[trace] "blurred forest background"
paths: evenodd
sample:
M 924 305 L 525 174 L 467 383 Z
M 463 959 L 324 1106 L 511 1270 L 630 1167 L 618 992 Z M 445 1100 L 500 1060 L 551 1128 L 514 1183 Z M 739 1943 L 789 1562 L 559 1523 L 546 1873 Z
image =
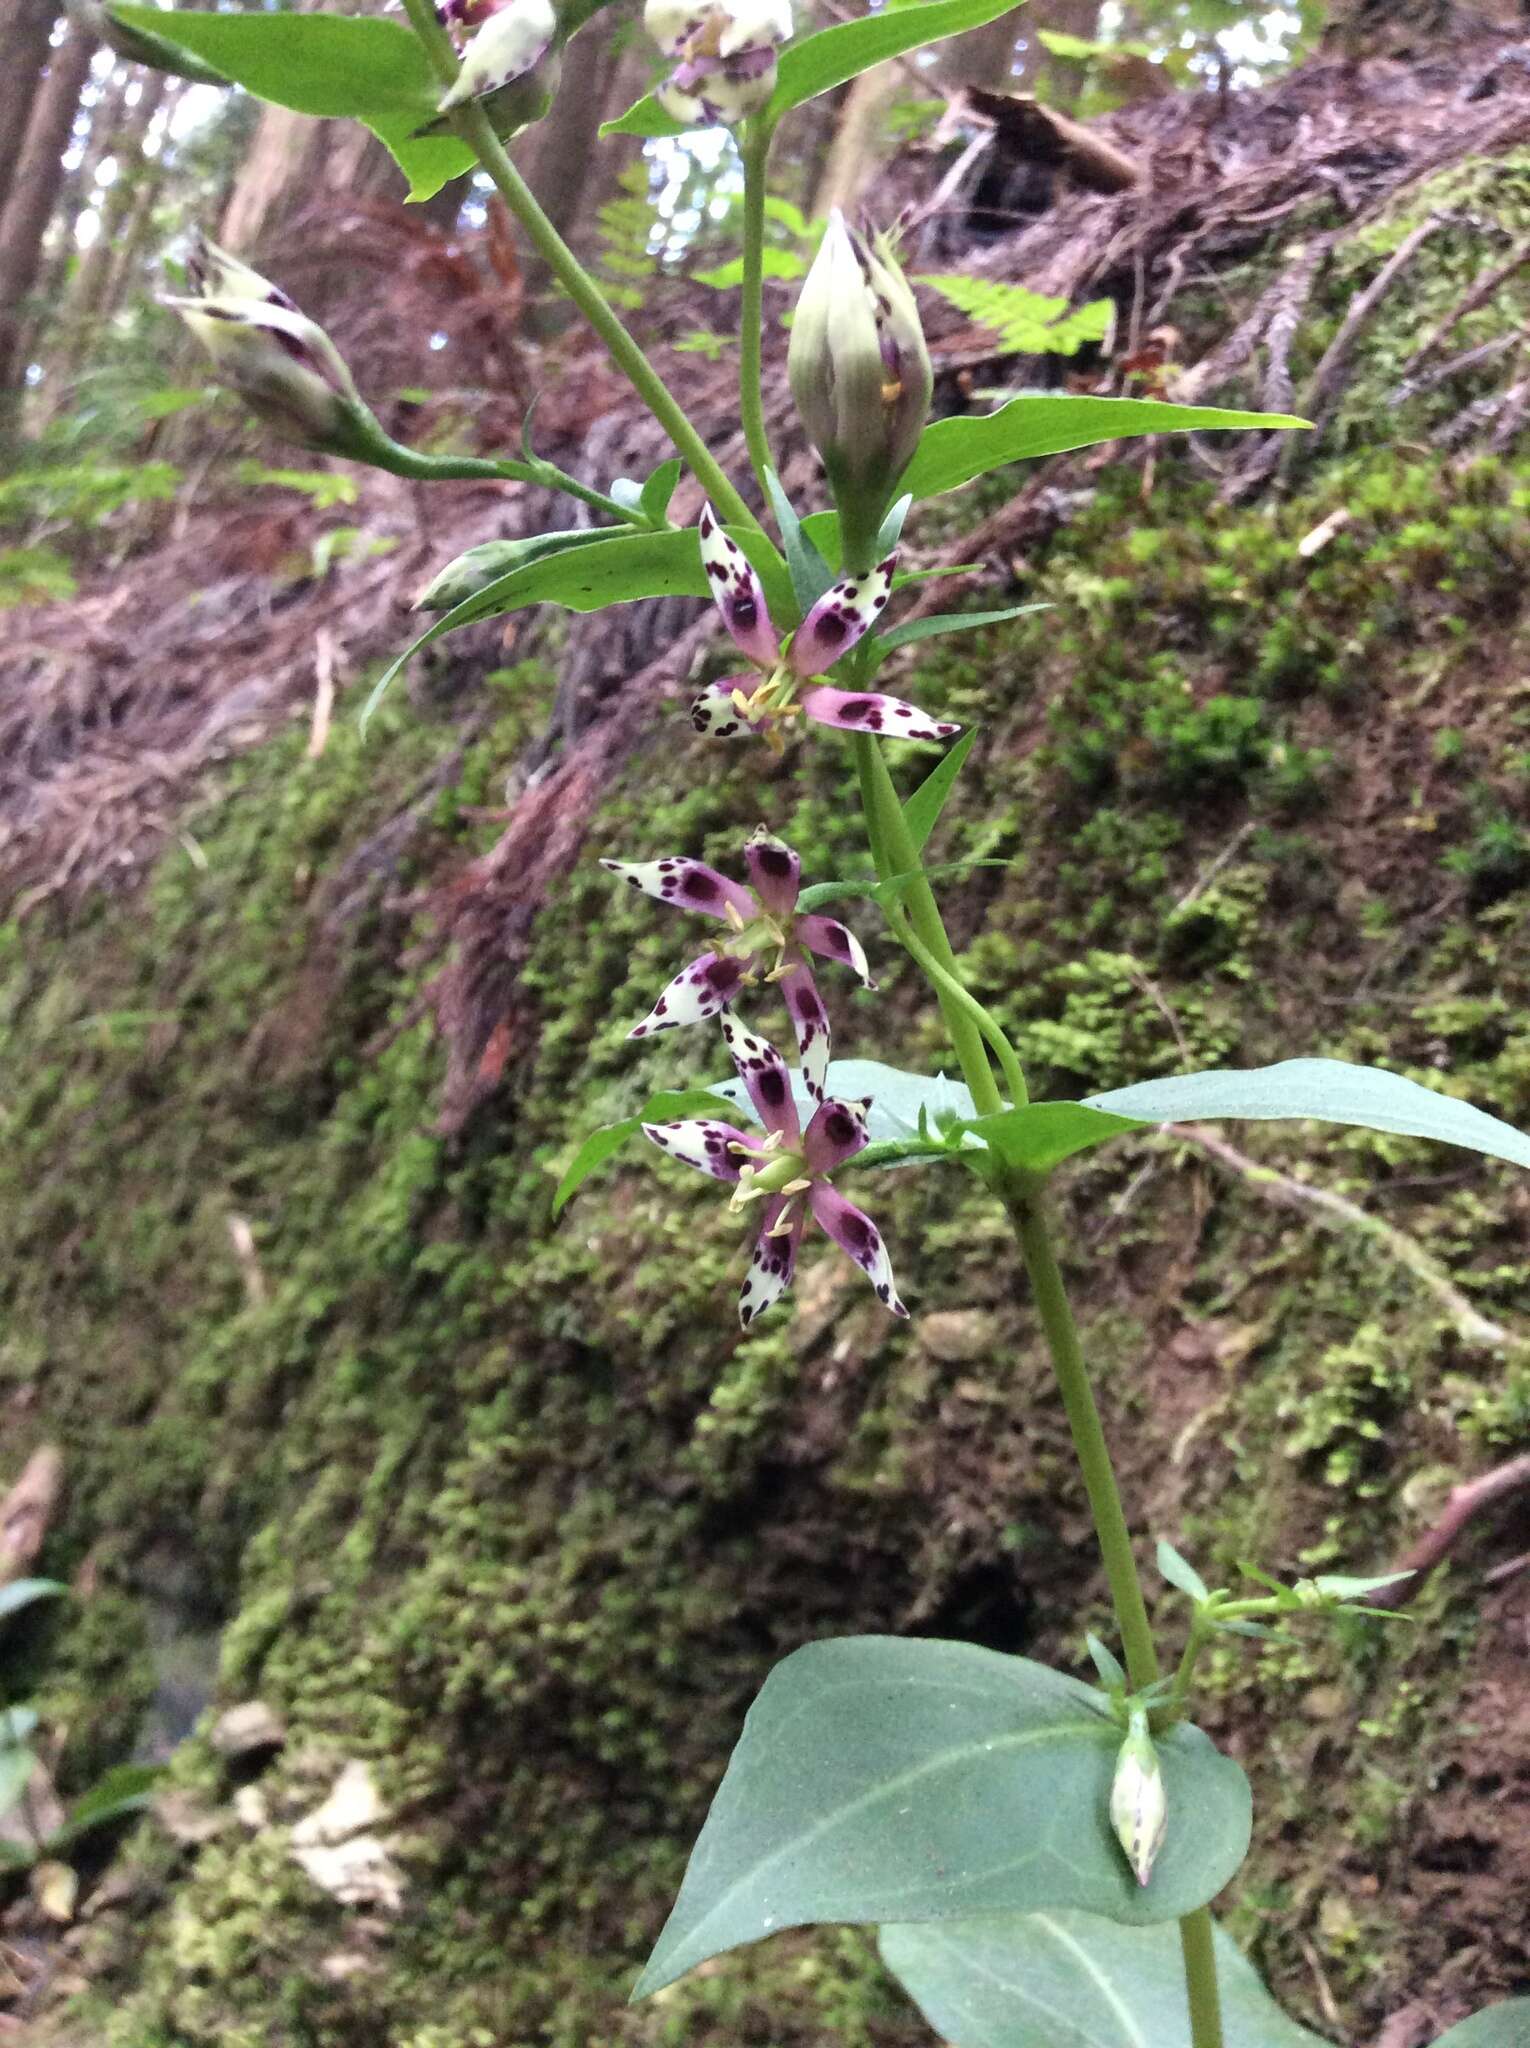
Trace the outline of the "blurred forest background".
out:
M 716 634 L 688 598 L 581 620 L 543 610 L 455 634 L 401 678 L 363 738 L 355 712 L 415 628 L 413 597 L 462 548 L 570 521 L 568 502 L 516 484 L 416 485 L 275 444 L 207 374 L 158 300 L 197 225 L 271 276 L 332 333 L 390 432 L 431 449 L 511 452 L 533 406 L 537 446 L 591 483 L 647 474 L 666 450 L 473 177 L 412 208 L 371 138 L 124 60 L 99 13 L 0 1 L 0 1706 L 28 1712 L 26 1799 L 0 1815 L 0 2035 L 71 2048 L 916 2047 L 932 2038 L 855 1929 L 785 1936 L 625 2008 L 747 1704 L 772 1662 L 810 1637 L 872 1628 L 962 1637 L 1076 1666 L 1103 1594 L 1032 1312 L 980 1202 L 902 1175 L 880 1210 L 914 1317 L 895 1329 L 827 1262 L 802 1276 L 794 1309 L 739 1337 L 733 1224 L 673 1174 L 626 1157 L 553 1229 L 549 1197 L 580 1136 L 694 1071 L 695 1046 L 623 1038 L 680 958 L 663 922 L 612 898 L 593 856 L 697 852 L 726 868 L 763 809 L 821 880 L 862 860 L 832 747 L 778 770 L 693 740 L 682 709 Z M 918 702 L 982 728 L 936 857 L 995 860 L 952 892 L 979 984 L 1046 1098 L 1305 1051 L 1388 1063 L 1530 1124 L 1530 329 L 1530 31 L 1517 0 L 1036 1 L 986 28 L 804 107 L 774 158 L 766 349 L 771 430 L 798 503 L 820 488 L 790 422 L 782 325 L 828 206 L 914 214 L 907 247 L 947 413 L 1038 384 L 1299 410 L 1317 423 L 1300 442 L 1208 437 L 1056 458 L 937 503 L 910 532 L 914 566 L 957 568 L 939 600 L 1055 607 L 918 661 Z M 1530 1195 L 1512 1170 L 1377 1133 L 1248 1128 L 1134 1137 L 1061 1177 L 1091 1350 L 1137 1529 L 1170 1537 L 1215 1581 L 1251 1555 L 1274 1570 L 1423 1568 L 1412 1629 L 1364 1626 L 1214 1663 L 1207 1725 L 1254 1778 L 1257 1837 L 1227 1916 L 1296 2018 L 1335 2042 L 1413 2048 L 1494 1995 L 1530 1990 L 1530 1718 L 1523 1681 L 1530 1616 Z M 618 5 L 571 45 L 553 114 L 515 145 L 520 168 L 738 475 L 736 153 L 720 129 L 671 144 L 596 138 L 659 68 L 633 12 Z M 920 988 L 885 956 L 880 1054 L 928 1070 L 947 1056 Z M 869 1052 L 849 997 L 836 1049 Z

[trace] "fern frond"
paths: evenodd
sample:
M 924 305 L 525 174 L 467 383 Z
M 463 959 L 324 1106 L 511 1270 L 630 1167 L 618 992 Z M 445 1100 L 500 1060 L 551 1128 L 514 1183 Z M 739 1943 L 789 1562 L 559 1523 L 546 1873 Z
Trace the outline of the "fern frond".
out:
M 997 335 L 1000 354 L 1075 354 L 1083 344 L 1105 341 L 1110 332 L 1114 310 L 1110 300 L 1092 301 L 1070 312 L 1065 299 L 1044 296 L 1019 285 L 955 274 L 923 275 L 916 280 L 938 292 L 959 311 Z

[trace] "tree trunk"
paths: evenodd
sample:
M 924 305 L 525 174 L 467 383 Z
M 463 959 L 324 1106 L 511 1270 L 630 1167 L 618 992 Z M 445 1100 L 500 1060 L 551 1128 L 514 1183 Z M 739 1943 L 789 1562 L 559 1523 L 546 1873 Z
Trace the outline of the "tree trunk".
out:
M 54 51 L 45 82 L 29 123 L 10 198 L 0 221 L 0 420 L 13 422 L 26 367 L 20 345 L 27 297 L 37 276 L 45 234 L 64 179 L 64 154 L 70 139 L 95 46 L 94 38 L 72 26 L 61 46 Z
M 890 61 L 858 75 L 848 88 L 829 146 L 823 170 L 814 188 L 810 216 L 821 219 L 833 208 L 851 209 L 878 161 L 882 115 L 900 88 L 908 83 L 900 65 Z
M 83 256 L 61 318 L 56 374 L 49 381 L 60 388 L 82 361 L 99 320 L 109 308 L 109 287 L 125 228 L 142 189 L 158 182 L 158 161 L 144 152 L 151 130 L 172 82 L 165 73 L 143 72 L 139 97 L 119 124 L 108 148 L 118 168 L 100 203 L 97 235 Z
M 48 62 L 51 32 L 59 10 L 55 0 L 0 0 L 0 47 L 4 60 L 0 65 L 0 212 L 6 204 L 26 135 L 29 116 L 38 94 L 41 74 Z

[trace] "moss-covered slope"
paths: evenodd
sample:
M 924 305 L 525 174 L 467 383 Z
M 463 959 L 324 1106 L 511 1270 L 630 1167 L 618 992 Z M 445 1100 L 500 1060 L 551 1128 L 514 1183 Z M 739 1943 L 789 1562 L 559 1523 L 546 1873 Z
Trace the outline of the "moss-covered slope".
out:
M 828 1251 L 808 1260 L 794 1311 L 736 1333 L 737 1231 L 712 1189 L 652 1158 L 625 1154 L 552 1230 L 548 1198 L 580 1134 L 671 1081 L 720 1071 L 706 1031 L 635 1049 L 623 1034 L 686 955 L 680 920 L 613 890 L 592 855 L 697 851 L 726 867 L 759 815 L 799 846 L 811 879 L 861 868 L 845 761 L 826 740 L 777 765 L 693 742 L 680 718 L 656 732 L 594 824 L 591 860 L 541 915 L 528 977 L 539 1029 L 511 1048 L 503 1087 L 458 1139 L 434 1130 L 440 1048 L 412 1010 L 407 889 L 464 861 L 542 680 L 519 670 L 511 710 L 463 750 L 435 798 L 420 794 L 458 735 L 401 710 L 308 760 L 299 734 L 228 771 L 139 896 L 3 935 L 0 1368 L 8 1474 L 35 1441 L 63 1445 L 70 1485 L 45 1561 L 95 1588 L 25 1645 L 64 1743 L 66 1788 L 127 1751 L 177 1659 L 220 1628 L 218 1703 L 259 1696 L 287 1718 L 289 1742 L 245 1798 L 202 1739 L 177 1755 L 177 1796 L 208 1821 L 197 1843 L 143 1828 L 49 2009 L 57 2038 L 136 2048 L 475 2048 L 535 2042 L 914 2044 L 929 2037 L 851 1933 L 785 1937 L 629 2012 L 623 1992 L 666 1907 L 750 1695 L 773 1660 L 811 1635 L 871 1628 L 950 1633 L 1073 1662 L 1101 1595 L 1062 1420 L 1001 1223 L 963 1182 L 901 1173 L 867 1185 L 914 1317 L 895 1326 Z M 1040 1094 L 1074 1094 L 1188 1066 L 1314 1052 L 1389 1062 L 1530 1124 L 1526 460 L 1370 451 L 1357 429 L 1275 509 L 1220 510 L 1201 471 L 1163 460 L 1151 494 L 1109 472 L 1040 566 L 1055 610 L 919 664 L 919 701 L 984 728 L 934 854 L 1000 861 L 949 885 L 981 991 L 1016 1034 Z M 1530 1361 L 1516 1344 L 1474 1349 L 1410 1269 L 1165 1139 L 1124 1142 L 1063 1175 L 1062 1208 L 1103 1401 L 1140 1528 L 1171 1535 L 1212 1575 L 1238 1561 L 1382 1569 L 1427 1520 L 1446 1483 L 1530 1438 Z M 1296 2012 L 1362 2033 L 1412 1996 L 1444 2009 L 1527 1983 L 1507 1914 L 1521 1882 L 1530 1735 L 1495 1710 L 1510 1657 L 1505 1589 L 1482 1591 L 1489 1529 L 1419 1604 L 1424 1629 L 1363 1627 L 1219 1662 L 1210 1721 L 1254 1777 L 1260 1827 L 1233 1912 Z M 1263 1130 L 1246 1149 L 1348 1194 L 1425 1244 L 1485 1314 L 1518 1328 L 1527 1310 L 1526 1189 L 1510 1172 L 1393 1137 Z M 400 1913 L 337 1904 L 290 1859 L 286 1825 L 319 1802 L 347 1757 L 373 1763 L 405 1889 Z M 838 1049 L 927 1067 L 943 1060 L 936 1017 L 885 946 L 879 998 L 834 985 Z M 374 836 L 412 802 L 422 808 L 402 862 Z

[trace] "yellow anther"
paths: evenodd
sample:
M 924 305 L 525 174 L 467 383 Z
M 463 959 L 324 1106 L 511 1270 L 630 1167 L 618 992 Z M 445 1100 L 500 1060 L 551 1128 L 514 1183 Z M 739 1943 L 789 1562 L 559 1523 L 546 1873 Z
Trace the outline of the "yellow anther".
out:
M 780 1192 L 786 1196 L 790 1196 L 807 1191 L 812 1185 L 811 1178 L 798 1178 L 788 1183 Z
M 736 932 L 743 932 L 746 922 L 734 903 L 730 901 L 725 906 L 725 919 Z

